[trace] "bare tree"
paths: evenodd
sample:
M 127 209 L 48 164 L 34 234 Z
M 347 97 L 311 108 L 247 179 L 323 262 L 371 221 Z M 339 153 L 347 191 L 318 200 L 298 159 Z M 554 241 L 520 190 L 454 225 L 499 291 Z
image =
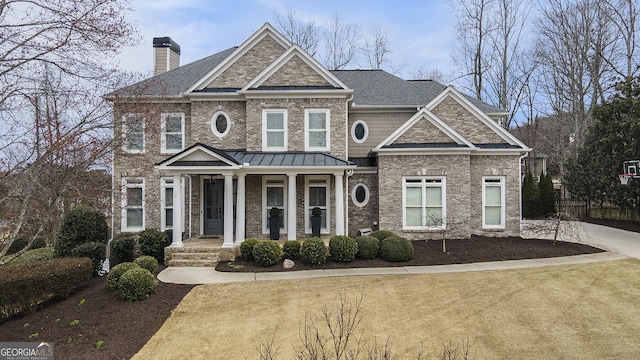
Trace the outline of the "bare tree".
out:
M 324 47 L 323 62 L 326 67 L 331 70 L 340 70 L 357 61 L 360 51 L 360 31 L 357 24 L 347 22 L 341 18 L 336 14 L 331 18 L 323 35 L 324 41 Z
M 614 72 L 624 79 L 633 76 L 637 73 L 640 60 L 636 51 L 636 31 L 640 17 L 640 5 L 637 0 L 607 0 L 596 3 L 603 8 L 604 19 L 614 28 L 616 35 L 610 39 L 613 48 L 612 57 L 608 58 L 603 54 L 600 54 L 611 66 Z
M 277 28 L 294 43 L 300 46 L 304 50 L 312 56 L 315 56 L 317 51 L 318 45 L 320 41 L 320 32 L 313 18 L 307 20 L 303 20 L 299 18 L 293 6 L 286 14 L 276 11 L 274 13 Z
M 44 235 L 51 241 L 66 208 L 79 203 L 95 205 L 96 198 L 104 197 L 88 192 L 103 188 L 90 182 L 106 176 L 97 176 L 96 167 L 105 168 L 109 160 L 112 116 L 111 107 L 99 97 L 105 93 L 130 81 L 127 75 L 114 70 L 104 59 L 112 58 L 126 45 L 134 43 L 137 39 L 137 30 L 123 18 L 128 9 L 124 0 L 0 0 L 0 104 L 0 181 L 3 189 L 0 193 L 0 211 L 3 215 L 0 225 L 0 256 L 5 254 L 18 235 L 31 237 L 28 247 L 37 236 Z
M 362 50 L 365 56 L 370 69 L 382 69 L 383 64 L 386 64 L 389 60 L 387 57 L 391 51 L 389 45 L 388 32 L 377 25 L 365 39 L 365 44 Z

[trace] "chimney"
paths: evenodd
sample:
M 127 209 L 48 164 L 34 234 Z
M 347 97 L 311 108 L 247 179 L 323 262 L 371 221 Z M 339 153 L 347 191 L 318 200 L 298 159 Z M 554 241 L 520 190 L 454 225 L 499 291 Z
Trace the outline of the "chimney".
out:
M 169 37 L 153 37 L 154 59 L 154 75 L 158 75 L 174 69 L 180 66 L 180 46 Z

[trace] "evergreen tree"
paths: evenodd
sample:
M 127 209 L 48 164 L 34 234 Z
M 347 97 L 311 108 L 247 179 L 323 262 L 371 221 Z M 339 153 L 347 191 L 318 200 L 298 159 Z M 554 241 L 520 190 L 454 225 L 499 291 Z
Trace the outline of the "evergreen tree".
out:
M 523 218 L 536 218 L 540 216 L 539 207 L 539 194 L 538 187 L 531 173 L 529 171 L 525 176 L 522 187 Z
M 540 181 L 538 185 L 539 190 L 540 208 L 540 215 L 546 216 L 552 214 L 556 212 L 555 205 L 555 194 L 552 180 L 550 174 L 541 173 L 540 177 Z

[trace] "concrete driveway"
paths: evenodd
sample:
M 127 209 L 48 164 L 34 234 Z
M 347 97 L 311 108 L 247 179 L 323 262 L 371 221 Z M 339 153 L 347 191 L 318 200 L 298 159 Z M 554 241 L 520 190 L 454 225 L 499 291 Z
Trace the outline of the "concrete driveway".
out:
M 579 242 L 606 250 L 615 253 L 634 258 L 640 259 L 640 233 L 633 232 L 589 223 L 583 222 L 566 225 L 572 229 L 566 229 L 565 233 L 571 236 L 560 236 L 559 240 Z M 553 235 L 540 230 L 536 231 L 535 228 L 544 229 L 544 220 L 524 220 L 522 223 L 522 237 L 527 238 L 553 238 Z

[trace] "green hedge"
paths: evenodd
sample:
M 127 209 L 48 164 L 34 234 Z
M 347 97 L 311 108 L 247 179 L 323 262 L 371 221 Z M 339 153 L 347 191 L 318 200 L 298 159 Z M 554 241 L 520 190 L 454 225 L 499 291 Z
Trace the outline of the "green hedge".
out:
M 9 266 L 36 261 L 47 260 L 53 258 L 53 247 L 43 247 L 45 248 L 40 248 L 26 251 L 19 256 L 15 257 L 3 266 Z
M 125 272 L 120 278 L 118 282 L 118 287 L 122 299 L 134 302 L 146 299 L 153 293 L 155 293 L 157 283 L 154 275 L 146 269 L 142 268 L 135 268 Z
M 165 232 L 160 231 L 156 229 L 149 228 L 142 231 L 139 235 L 139 240 L 140 248 L 142 255 L 148 255 L 153 257 L 157 259 L 160 263 L 164 262 L 164 248 L 171 245 L 171 240 L 167 236 Z
M 329 249 L 332 259 L 337 262 L 349 262 L 353 260 L 358 251 L 358 245 L 355 239 L 351 238 L 347 236 L 339 236 L 337 235 L 330 238 L 329 245 Z
M 91 261 L 86 258 L 58 258 L 4 267 L 0 268 L 0 316 L 0 322 L 4 322 L 10 317 L 21 313 L 33 311 L 46 302 L 53 300 L 67 297 L 80 288 L 86 285 L 93 276 L 93 267 Z
M 246 239 L 241 243 L 239 247 L 242 258 L 242 260 L 247 261 L 252 261 L 254 260 L 253 255 L 253 249 L 255 245 L 259 242 L 259 240 L 254 238 L 249 238 L 247 239 Z
M 99 276 L 102 272 L 103 264 L 106 257 L 106 248 L 104 244 L 97 242 L 89 242 L 76 246 L 71 252 L 72 257 L 86 257 L 91 259 L 94 271 L 94 276 Z
M 150 272 L 155 275 L 157 273 L 159 264 L 156 258 L 147 255 L 143 255 L 134 260 L 133 262 L 143 268 L 146 269 Z
M 373 259 L 377 257 L 379 252 L 380 246 L 380 240 L 374 237 L 370 236 L 360 236 L 355 239 L 358 245 L 358 251 L 355 257 L 362 259 Z
M 381 241 L 380 248 L 380 257 L 384 260 L 391 262 L 400 262 L 407 261 L 412 259 L 414 255 L 414 250 L 413 246 L 411 242 L 405 238 L 397 236 L 391 236 Z
M 371 232 L 369 236 L 372 236 L 376 238 L 380 241 L 381 241 L 388 237 L 392 236 L 396 236 L 396 234 L 391 231 L 385 230 L 376 230 L 372 232 Z
M 116 236 L 111 242 L 111 252 L 110 254 L 112 258 L 114 258 L 116 263 L 126 262 L 130 262 L 134 260 L 134 252 L 136 243 L 136 239 L 134 235 L 130 234 L 125 234 L 121 233 Z
M 136 268 L 141 267 L 137 263 L 131 262 L 123 262 L 111 268 L 107 276 L 107 290 L 114 291 L 118 290 L 118 283 L 121 276 L 127 271 Z
M 305 240 L 304 241 L 301 246 L 301 255 L 303 263 L 309 266 L 318 266 L 326 262 L 327 256 L 327 248 L 323 240 L 317 237 L 312 237 Z
M 98 210 L 85 208 L 75 208 L 67 213 L 62 222 L 54 245 L 55 257 L 67 257 L 72 256 L 72 250 L 77 246 L 89 242 L 98 242 L 106 245 L 109 235 L 109 230 L 105 215 Z
M 254 245 L 253 250 L 253 257 L 256 263 L 261 266 L 266 267 L 274 265 L 279 262 L 282 256 L 282 251 L 278 243 L 270 240 L 261 241 Z
M 301 246 L 301 242 L 297 240 L 286 240 L 283 245 L 283 251 L 284 257 L 285 259 L 296 260 L 300 257 Z
M 9 255 L 17 253 L 21 250 L 26 247 L 31 238 L 27 236 L 20 236 L 16 238 L 11 244 L 6 254 Z M 35 238 L 29 250 L 32 250 L 46 247 L 46 242 L 44 237 L 40 236 Z

